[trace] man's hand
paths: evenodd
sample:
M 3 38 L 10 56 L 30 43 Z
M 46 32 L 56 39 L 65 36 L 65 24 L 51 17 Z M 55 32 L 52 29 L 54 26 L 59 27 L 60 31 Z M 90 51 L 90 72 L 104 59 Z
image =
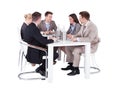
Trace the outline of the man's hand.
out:
M 77 38 L 72 37 L 74 38 L 70 39 L 74 42 L 77 42 Z
M 50 30 L 49 33 L 50 34 L 54 34 L 55 32 Z
M 47 35 L 51 32 L 48 31 L 45 31 L 43 34 Z
M 55 37 L 50 37 L 48 38 L 54 40 L 55 43 L 58 39 Z

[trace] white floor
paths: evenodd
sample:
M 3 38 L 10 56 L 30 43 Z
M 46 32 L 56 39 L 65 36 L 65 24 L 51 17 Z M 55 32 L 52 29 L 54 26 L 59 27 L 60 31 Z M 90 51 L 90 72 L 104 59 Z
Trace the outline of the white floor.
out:
M 58 61 L 56 65 L 54 65 L 54 71 L 53 76 L 54 78 L 52 83 L 48 83 L 48 81 L 46 80 L 19 80 L 17 76 L 17 75 L 19 72 L 19 70 L 16 62 L 16 66 L 14 66 L 8 67 L 8 69 L 7 71 L 3 70 L 5 71 L 1 72 L 2 81 L 4 85 L 3 85 L 2 85 L 5 89 L 10 88 L 16 89 L 17 88 L 21 89 L 26 88 L 31 89 L 35 88 L 33 89 L 55 89 L 60 88 L 58 89 L 65 88 L 71 88 L 69 89 L 75 88 L 80 89 L 78 88 L 86 89 L 90 88 L 95 89 L 112 88 L 118 89 L 118 84 L 116 80 L 119 80 L 117 79 L 118 74 L 113 73 L 113 69 L 107 68 L 107 63 L 105 64 L 106 61 L 104 61 L 104 63 L 101 61 L 99 61 L 103 59 L 99 59 L 102 57 L 96 57 L 96 59 L 101 70 L 101 72 L 97 74 L 92 74 L 90 77 L 90 79 L 85 79 L 84 76 L 84 71 L 83 69 L 79 69 L 81 70 L 81 74 L 80 75 L 72 76 L 67 76 L 67 73 L 71 72 L 69 71 L 62 71 L 61 68 L 66 66 L 67 65 L 63 60 L 59 61 Z M 33 67 L 28 63 L 27 63 L 23 70 L 25 71 L 34 70 L 35 70 L 37 66 Z M 84 59 L 82 59 L 81 62 L 81 66 L 83 65 Z M 34 75 L 32 76 L 37 76 L 35 75 Z M 7 70 L 7 67 L 5 67 L 6 68 Z M 4 84 L 9 84 L 7 85 Z M 112 68 L 114 68 L 113 66 Z M 116 71 L 115 69 L 114 71 Z M 117 83 L 114 83 L 115 82 Z

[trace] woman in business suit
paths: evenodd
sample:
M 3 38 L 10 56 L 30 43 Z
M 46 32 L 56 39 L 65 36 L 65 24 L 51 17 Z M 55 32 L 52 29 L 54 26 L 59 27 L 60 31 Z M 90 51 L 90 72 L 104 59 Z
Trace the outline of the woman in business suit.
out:
M 78 33 L 81 27 L 81 24 L 80 24 L 78 19 L 76 15 L 77 14 L 72 13 L 74 14 L 70 14 L 69 16 L 69 20 L 70 24 L 69 28 L 67 32 L 67 37 L 71 36 L 69 35 L 74 35 Z M 65 47 L 61 47 L 61 50 L 65 52 L 63 53 L 67 53 L 65 51 Z
M 22 25 L 21 28 L 21 39 L 24 40 L 23 37 L 24 39 L 23 34 L 23 33 L 26 28 L 32 21 L 32 14 L 28 13 L 30 14 L 26 14 L 24 15 L 25 21 Z
M 74 35 L 79 32 L 81 26 L 77 17 L 76 14 L 72 13 L 74 14 L 70 14 L 69 16 L 69 20 L 70 24 L 69 28 L 67 32 L 67 37 L 69 34 Z
M 32 14 L 29 13 L 24 15 L 25 20 L 26 21 L 22 23 L 24 24 L 22 24 L 20 34 L 21 32 L 21 39 L 24 40 L 24 32 L 26 28 L 32 21 Z M 33 66 L 35 66 L 35 64 L 33 63 L 30 64 Z

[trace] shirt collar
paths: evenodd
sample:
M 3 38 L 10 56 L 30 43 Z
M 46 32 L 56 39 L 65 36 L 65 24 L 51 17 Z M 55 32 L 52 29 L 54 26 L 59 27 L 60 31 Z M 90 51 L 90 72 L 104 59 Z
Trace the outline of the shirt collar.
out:
M 34 21 L 33 23 L 37 26 L 38 26 Z
M 88 22 L 85 24 L 83 25 L 87 27 L 90 21 L 86 21 Z
M 74 23 L 69 26 L 75 27 L 76 23 Z

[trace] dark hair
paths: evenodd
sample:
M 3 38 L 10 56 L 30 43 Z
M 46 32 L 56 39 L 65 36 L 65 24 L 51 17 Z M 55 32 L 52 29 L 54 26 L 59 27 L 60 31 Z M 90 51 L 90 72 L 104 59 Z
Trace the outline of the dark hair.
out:
M 41 13 L 37 12 L 34 12 L 32 15 L 32 21 L 37 21 L 40 17 L 41 19 Z
M 53 15 L 53 13 L 49 11 L 47 11 L 46 13 L 45 11 L 45 16 L 49 16 L 47 15 L 49 14 Z
M 78 14 L 80 15 L 86 19 L 89 20 L 90 19 L 90 15 L 87 11 L 83 11 Z
M 74 22 L 79 23 L 79 21 L 76 15 L 77 14 L 72 13 L 74 14 L 70 14 L 69 17 L 72 17 L 74 21 Z

